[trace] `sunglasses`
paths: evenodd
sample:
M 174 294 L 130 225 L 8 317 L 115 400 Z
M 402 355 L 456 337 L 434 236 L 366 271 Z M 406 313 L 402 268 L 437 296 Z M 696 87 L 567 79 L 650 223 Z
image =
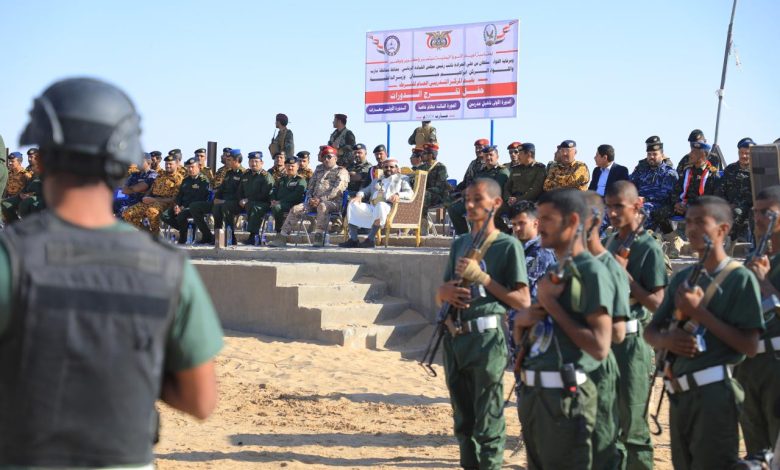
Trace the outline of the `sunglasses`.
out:
M 508 153 L 513 154 L 517 154 L 521 152 L 518 150 L 509 150 Z
M 324 158 L 327 159 L 332 159 L 335 157 L 332 155 L 325 155 Z

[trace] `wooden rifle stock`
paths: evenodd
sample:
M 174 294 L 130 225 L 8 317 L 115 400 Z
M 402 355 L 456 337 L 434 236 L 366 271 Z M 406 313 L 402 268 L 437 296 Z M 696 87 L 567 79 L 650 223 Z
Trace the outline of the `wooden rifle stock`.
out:
M 643 229 L 644 223 L 647 217 L 646 212 L 643 207 L 640 211 L 640 217 L 639 224 L 636 229 L 631 232 L 628 236 L 620 245 L 616 251 L 616 255 L 622 257 L 620 258 L 628 259 L 631 250 L 631 246 L 636 238 L 641 232 Z

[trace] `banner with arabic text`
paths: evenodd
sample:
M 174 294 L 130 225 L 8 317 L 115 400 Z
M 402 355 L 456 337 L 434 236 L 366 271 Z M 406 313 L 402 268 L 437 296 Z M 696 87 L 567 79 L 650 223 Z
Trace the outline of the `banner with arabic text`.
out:
M 389 31 L 370 32 L 366 34 L 365 109 L 365 122 L 410 121 L 458 119 L 490 119 L 516 116 L 519 20 L 501 21 Z

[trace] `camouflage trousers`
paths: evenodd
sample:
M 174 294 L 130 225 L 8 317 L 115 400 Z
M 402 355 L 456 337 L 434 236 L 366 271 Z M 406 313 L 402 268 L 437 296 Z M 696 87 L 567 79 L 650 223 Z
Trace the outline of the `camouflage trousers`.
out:
M 645 208 L 648 212 L 649 218 L 651 222 L 650 228 L 658 227 L 659 231 L 665 234 L 670 233 L 674 230 L 670 220 L 672 217 L 685 214 L 676 214 L 672 205 L 651 203 L 645 203 Z M 648 204 L 652 204 L 652 209 L 648 210 L 647 208 Z
M 154 202 L 150 204 L 141 202 L 126 209 L 122 216 L 125 221 L 141 229 L 144 229 L 143 221 L 147 218 L 149 225 L 148 229 L 153 235 L 158 235 L 160 231 L 160 222 L 163 211 L 172 205 L 158 202 Z
M 340 205 L 335 202 L 327 201 L 323 201 L 316 207 L 315 226 L 315 232 L 325 232 L 327 229 L 331 212 L 336 212 L 340 210 Z M 282 235 L 289 235 L 305 216 L 312 210 L 311 206 L 302 203 L 296 205 L 291 208 L 283 224 L 281 231 Z
M 1 204 L 3 220 L 7 223 L 11 223 L 17 221 L 22 217 L 24 217 L 34 212 L 42 210 L 45 206 L 42 201 L 36 196 L 31 196 L 23 199 L 18 195 L 3 199 Z

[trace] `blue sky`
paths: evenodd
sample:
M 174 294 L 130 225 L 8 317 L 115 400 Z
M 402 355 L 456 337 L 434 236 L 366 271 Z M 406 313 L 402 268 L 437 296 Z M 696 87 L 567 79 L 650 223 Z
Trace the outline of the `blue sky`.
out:
M 0 81 L 0 133 L 14 150 L 34 97 L 54 80 L 71 76 L 94 76 L 116 83 L 131 95 L 142 115 L 144 148 L 165 151 L 178 146 L 187 155 L 210 140 L 246 151 L 268 149 L 276 112 L 288 114 L 298 150 L 314 150 L 329 137 L 333 112 L 349 114 L 348 127 L 370 148 L 386 140 L 386 125 L 363 123 L 365 31 L 384 30 L 520 18 L 518 117 L 495 120 L 495 141 L 507 162 L 506 145 L 514 140 L 536 143 L 538 160 L 547 162 L 561 140 L 576 139 L 580 158 L 592 168 L 595 148 L 604 142 L 615 146 L 618 162 L 632 168 L 644 154 L 644 138 L 657 133 L 664 140 L 667 153 L 675 162 L 687 151 L 687 136 L 692 128 L 701 128 L 712 142 L 721 67 L 732 0 L 648 1 L 549 1 L 454 1 L 428 4 L 417 1 L 367 2 L 145 1 L 104 1 L 0 0 L 4 17 L 0 55 L 5 70 Z M 737 9 L 733 38 L 741 63 L 738 69 L 731 58 L 719 140 L 729 161 L 736 161 L 736 142 L 745 135 L 766 143 L 780 137 L 780 64 L 778 60 L 780 3 L 776 0 L 742 0 Z M 448 166 L 451 176 L 460 179 L 472 154 L 473 140 L 489 136 L 489 120 L 435 122 L 441 146 L 440 160 Z M 417 123 L 392 123 L 391 155 L 408 163 L 407 138 Z

